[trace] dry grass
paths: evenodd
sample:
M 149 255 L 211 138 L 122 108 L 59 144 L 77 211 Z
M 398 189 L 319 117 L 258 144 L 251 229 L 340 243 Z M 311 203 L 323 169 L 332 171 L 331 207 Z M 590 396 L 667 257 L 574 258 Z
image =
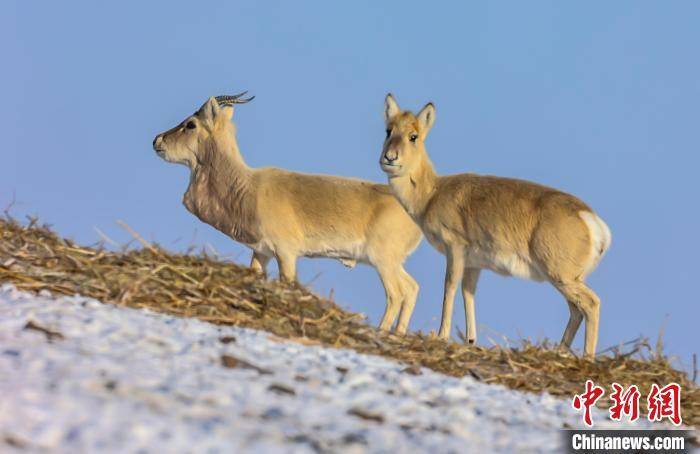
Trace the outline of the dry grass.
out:
M 582 392 L 584 380 L 589 378 L 608 389 L 613 382 L 638 385 L 644 397 L 652 383 L 663 385 L 675 381 L 683 386 L 682 410 L 685 424 L 700 426 L 700 390 L 686 374 L 672 367 L 669 360 L 643 340 L 639 341 L 626 353 L 612 351 L 591 362 L 543 345 L 524 343 L 516 348 L 490 347 L 468 347 L 455 342 L 447 343 L 419 333 L 400 337 L 382 333 L 365 323 L 362 316 L 348 311 L 300 286 L 262 279 L 251 270 L 233 263 L 219 261 L 205 255 L 186 255 L 170 253 L 137 237 L 144 248 L 119 253 L 77 245 L 32 222 L 25 227 L 9 218 L 0 221 L 0 282 L 10 282 L 21 289 L 34 291 L 47 290 L 57 294 L 91 296 L 106 303 L 153 310 L 182 317 L 196 317 L 211 323 L 242 326 L 269 331 L 278 336 L 302 342 L 354 349 L 360 352 L 385 356 L 454 376 L 470 375 L 483 382 L 501 384 L 514 389 L 531 392 L 546 392 L 567 398 Z M 609 400 L 605 398 L 598 401 L 601 406 L 609 405 Z M 416 373 L 415 367 L 408 367 L 406 371 Z M 646 411 L 645 398 L 641 408 Z

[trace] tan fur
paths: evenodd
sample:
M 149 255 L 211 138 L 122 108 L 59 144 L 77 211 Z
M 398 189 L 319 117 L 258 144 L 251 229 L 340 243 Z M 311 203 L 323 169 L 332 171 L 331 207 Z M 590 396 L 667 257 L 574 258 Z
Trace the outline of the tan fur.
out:
M 369 264 L 377 269 L 387 294 L 387 307 L 379 328 L 389 330 L 401 310 L 395 332 L 402 333 L 406 331 L 418 291 L 418 284 L 403 268 L 404 260 L 417 246 L 421 238 L 420 230 L 395 199 L 387 186 L 360 180 L 330 176 L 302 174 L 275 168 L 252 169 L 246 165 L 239 151 L 232 122 L 233 108 L 219 106 L 213 97 L 199 111 L 176 127 L 156 137 L 153 148 L 167 161 L 185 164 L 191 169 L 190 183 L 183 201 L 187 209 L 200 219 L 254 250 L 251 267 L 264 274 L 270 258 L 276 257 L 282 278 L 289 281 L 296 280 L 296 261 L 299 256 L 336 258 L 349 267 L 358 262 Z M 191 121 L 194 128 L 187 128 Z
M 447 339 L 450 335 L 453 302 L 458 282 L 462 283 L 469 342 L 476 342 L 474 295 L 480 269 L 488 269 L 503 275 L 512 275 L 540 281 L 546 280 L 559 290 L 569 302 L 570 318 L 561 343 L 569 348 L 583 317 L 586 318 L 585 355 L 592 358 L 596 349 L 600 305 L 598 297 L 584 284 L 584 279 L 595 267 L 610 244 L 610 232 L 604 222 L 585 204 L 576 197 L 548 187 L 521 180 L 471 174 L 437 176 L 423 144 L 435 117 L 434 105 L 429 104 L 417 115 L 401 111 L 390 94 L 385 105 L 387 136 L 380 160 L 381 167 L 388 174 L 391 189 L 403 206 L 418 224 L 431 244 L 448 258 L 440 336 Z

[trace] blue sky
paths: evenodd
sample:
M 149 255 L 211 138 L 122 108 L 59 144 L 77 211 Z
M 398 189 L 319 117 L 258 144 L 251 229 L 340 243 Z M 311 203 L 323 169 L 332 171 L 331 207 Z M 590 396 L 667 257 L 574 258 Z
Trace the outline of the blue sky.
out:
M 384 95 L 391 90 L 403 108 L 416 110 L 429 100 L 437 105 L 436 123 L 426 144 L 439 173 L 476 172 L 529 179 L 573 193 L 591 205 L 613 230 L 613 246 L 589 282 L 603 300 L 599 349 L 647 334 L 654 340 L 663 324 L 667 352 L 681 356 L 685 364 L 700 347 L 697 331 L 700 309 L 697 293 L 700 217 L 697 210 L 698 124 L 700 117 L 700 60 L 698 56 L 700 4 L 696 2 L 462 2 L 454 6 L 423 2 L 99 2 L 4 2 L 0 25 L 4 64 L 0 76 L 2 146 L 0 173 L 0 206 L 6 206 L 16 194 L 15 215 L 36 214 L 63 234 L 86 244 L 99 240 L 96 228 L 122 243 L 130 238 L 114 221 L 122 219 L 147 238 L 173 249 L 206 244 L 247 264 L 250 252 L 191 216 L 180 203 L 189 178 L 186 168 L 163 163 L 150 148 L 153 136 L 182 120 L 210 96 L 249 89 L 258 98 L 235 112 L 239 143 L 248 164 L 386 181 L 377 163 L 383 139 L 382 106 Z M 560 339 L 569 313 L 563 298 L 550 286 L 483 273 L 476 293 L 480 343 L 520 337 Z M 382 315 L 385 297 L 378 278 L 369 266 L 347 270 L 332 260 L 300 260 L 300 280 L 325 295 L 333 288 L 336 300 L 349 309 L 367 313 L 374 324 Z M 422 287 L 410 328 L 425 330 L 438 329 L 445 259 L 424 242 L 406 265 Z M 453 320 L 464 329 L 463 305 L 458 300 Z M 582 346 L 582 329 L 574 345 Z

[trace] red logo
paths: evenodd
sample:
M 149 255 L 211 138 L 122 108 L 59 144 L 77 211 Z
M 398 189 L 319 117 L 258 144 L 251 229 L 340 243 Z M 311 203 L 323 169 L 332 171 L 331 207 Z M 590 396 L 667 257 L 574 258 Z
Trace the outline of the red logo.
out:
M 587 380 L 585 386 L 586 390 L 583 394 L 574 396 L 572 403 L 573 408 L 578 411 L 584 408 L 584 421 L 587 426 L 592 426 L 591 407 L 594 406 L 598 399 L 603 396 L 605 392 L 603 388 L 596 386 L 592 380 Z
M 661 388 L 657 384 L 652 385 L 647 398 L 648 410 L 647 418 L 650 422 L 661 421 L 666 418 L 678 427 L 682 422 L 680 401 L 681 397 L 681 386 L 675 383 L 671 383 Z M 609 408 L 610 420 L 621 421 L 623 416 L 627 417 L 629 421 L 636 421 L 640 415 L 639 403 L 641 394 L 637 385 L 631 385 L 626 389 L 618 383 L 611 384 L 613 391 L 609 396 L 614 404 Z M 589 428 L 593 425 L 591 409 L 605 393 L 604 389 L 594 384 L 593 380 L 587 380 L 585 384 L 585 392 L 579 395 L 575 395 L 572 401 L 572 407 L 577 411 L 583 410 L 583 421 Z
M 631 385 L 626 391 L 622 386 L 617 383 L 612 384 L 613 391 L 610 395 L 610 399 L 615 403 L 609 408 L 610 418 L 616 421 L 620 421 L 623 414 L 628 416 L 630 421 L 636 421 L 639 417 L 639 401 L 641 394 L 636 385 Z
M 651 390 L 647 399 L 648 407 L 648 417 L 649 421 L 660 421 L 666 417 L 675 425 L 680 425 L 682 421 L 681 414 L 680 405 L 681 387 L 675 383 L 671 383 L 660 389 L 656 384 L 652 385 Z

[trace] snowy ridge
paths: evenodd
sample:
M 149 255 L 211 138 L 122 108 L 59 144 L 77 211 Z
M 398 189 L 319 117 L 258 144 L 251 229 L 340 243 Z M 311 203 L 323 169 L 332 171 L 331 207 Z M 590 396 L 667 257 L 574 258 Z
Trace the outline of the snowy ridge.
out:
M 570 401 L 543 395 L 524 394 L 498 385 L 485 385 L 469 377 L 452 378 L 424 369 L 407 371 L 404 364 L 351 351 L 303 345 L 276 338 L 269 333 L 234 327 L 218 327 L 204 322 L 104 304 L 90 298 L 27 294 L 7 285 L 0 290 L 0 451 L 21 447 L 66 452 L 254 452 L 533 452 L 559 452 L 561 426 L 581 427 L 580 417 L 571 410 Z M 605 411 L 595 410 L 596 428 L 625 428 L 625 424 L 610 424 Z M 650 427 L 648 423 L 640 421 L 636 428 Z

